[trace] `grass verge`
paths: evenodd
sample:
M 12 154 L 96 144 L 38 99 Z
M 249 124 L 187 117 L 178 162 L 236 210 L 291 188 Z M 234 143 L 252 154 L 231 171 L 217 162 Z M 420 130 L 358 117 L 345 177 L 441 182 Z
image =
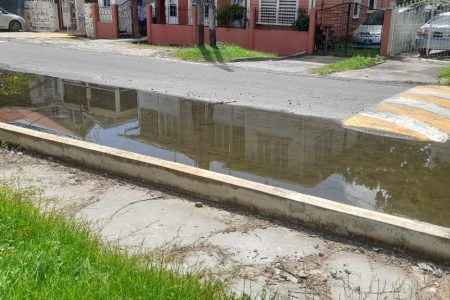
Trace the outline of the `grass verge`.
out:
M 200 61 L 223 62 L 230 61 L 238 59 L 253 58 L 273 58 L 277 56 L 272 53 L 250 50 L 242 48 L 236 45 L 222 44 L 218 44 L 218 48 L 213 48 L 208 46 L 202 47 L 184 47 L 178 48 L 175 52 L 176 57 L 183 60 L 196 61 Z
M 311 73 L 316 74 L 323 75 L 327 75 L 332 73 L 346 71 L 351 70 L 355 70 L 364 69 L 375 65 L 384 62 L 385 58 L 379 55 L 375 56 L 365 56 L 360 55 L 356 56 L 323 66 L 311 69 Z
M 99 238 L 92 235 L 87 227 L 66 219 L 61 215 L 53 212 L 43 213 L 30 202 L 32 195 L 30 191 L 19 191 L 0 183 L 0 298 L 9 299 L 206 299 L 229 299 L 220 283 L 205 280 L 199 275 L 181 275 L 174 271 L 168 271 L 162 263 L 156 263 L 146 256 L 138 255 L 125 255 L 114 247 L 102 245 Z
M 441 83 L 448 84 L 446 85 L 450 84 L 450 67 L 444 67 L 440 72 L 438 76 L 439 80 L 440 78 Z

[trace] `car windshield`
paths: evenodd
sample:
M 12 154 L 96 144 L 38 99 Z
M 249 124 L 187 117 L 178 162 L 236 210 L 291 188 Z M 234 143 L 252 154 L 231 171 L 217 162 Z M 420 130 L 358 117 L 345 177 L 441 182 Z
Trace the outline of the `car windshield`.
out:
M 434 26 L 450 26 L 450 15 L 437 15 L 429 21 L 426 23 L 429 24 L 432 22 L 433 27 Z
M 363 25 L 383 25 L 384 17 L 384 11 L 380 10 L 379 10 L 371 12 L 367 15 L 367 19 L 363 22 Z

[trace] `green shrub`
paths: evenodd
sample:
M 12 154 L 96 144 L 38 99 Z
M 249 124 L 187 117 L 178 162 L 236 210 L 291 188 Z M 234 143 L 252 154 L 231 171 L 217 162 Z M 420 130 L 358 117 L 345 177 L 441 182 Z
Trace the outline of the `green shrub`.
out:
M 308 31 L 309 29 L 309 22 L 310 24 L 309 16 L 303 15 L 301 16 L 298 17 L 298 18 L 292 26 L 297 30 L 300 31 Z
M 238 21 L 243 19 L 245 11 L 243 7 L 241 5 L 237 4 L 230 4 L 232 5 L 227 5 L 222 7 L 217 10 L 217 18 L 218 26 L 223 27 L 230 27 L 234 21 Z

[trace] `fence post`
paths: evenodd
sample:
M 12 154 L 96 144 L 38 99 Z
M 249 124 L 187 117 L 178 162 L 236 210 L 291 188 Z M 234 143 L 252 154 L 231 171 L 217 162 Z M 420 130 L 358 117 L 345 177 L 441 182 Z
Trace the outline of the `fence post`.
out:
M 309 18 L 308 40 L 308 53 L 311 54 L 314 52 L 315 48 L 315 41 L 316 21 L 317 16 L 316 12 L 316 8 L 314 7 L 315 8 L 311 8 Z
M 138 1 L 132 1 L 132 37 L 135 38 L 140 36 L 139 29 L 139 14 Z
M 380 50 L 380 55 L 385 57 L 388 53 L 388 49 L 391 26 L 392 10 L 393 9 L 389 8 L 385 10 L 384 15 L 383 27 L 382 32 Z
M 118 10 L 118 6 L 117 4 L 113 4 L 112 6 L 111 4 L 112 14 L 112 23 L 114 35 L 117 38 L 119 38 L 119 21 Z
M 257 9 L 256 7 L 252 7 L 250 11 L 249 30 L 250 28 L 249 35 L 249 47 L 250 49 L 254 49 L 254 37 L 256 21 L 256 13 Z
M 192 16 L 193 18 L 192 23 L 193 37 L 194 45 L 197 45 L 198 43 L 198 10 L 197 5 L 193 5 L 192 8 Z
M 99 15 L 99 7 L 97 3 L 93 3 L 91 7 L 92 8 L 94 28 L 94 38 L 97 39 L 98 37 L 98 23 L 100 18 Z
M 153 12 L 152 7 L 149 3 L 146 7 L 147 21 L 146 26 L 147 24 L 147 42 L 148 44 L 152 44 L 152 30 L 153 16 Z

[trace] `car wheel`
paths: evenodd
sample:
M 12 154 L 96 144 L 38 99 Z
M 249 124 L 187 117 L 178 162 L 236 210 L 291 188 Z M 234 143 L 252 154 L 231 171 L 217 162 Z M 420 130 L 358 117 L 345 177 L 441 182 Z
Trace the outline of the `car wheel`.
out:
M 9 30 L 13 32 L 17 32 L 21 30 L 22 28 L 22 24 L 21 26 L 20 22 L 14 20 L 10 22 L 9 26 Z

